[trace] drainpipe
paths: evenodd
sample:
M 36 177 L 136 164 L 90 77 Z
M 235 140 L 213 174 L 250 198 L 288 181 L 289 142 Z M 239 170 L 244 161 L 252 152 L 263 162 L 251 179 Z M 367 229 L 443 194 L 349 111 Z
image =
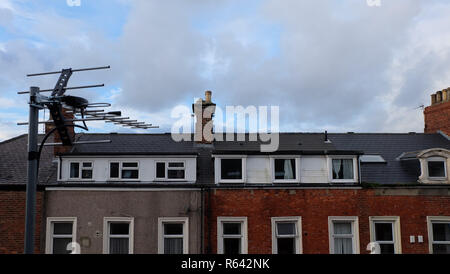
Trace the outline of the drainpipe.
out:
M 207 190 L 208 196 L 208 203 L 206 215 L 207 215 L 206 217 L 208 221 L 208 246 L 206 252 L 206 254 L 211 254 L 211 189 L 209 186 Z
M 200 249 L 200 253 L 203 254 L 204 254 L 204 217 L 204 188 L 202 185 L 201 190 L 201 203 L 200 207 L 201 213 L 200 236 L 201 237 L 200 242 L 201 244 Z
M 361 168 L 360 155 L 358 155 L 358 160 L 357 158 L 358 162 L 358 171 L 359 183 L 361 186 L 362 181 L 361 174 Z

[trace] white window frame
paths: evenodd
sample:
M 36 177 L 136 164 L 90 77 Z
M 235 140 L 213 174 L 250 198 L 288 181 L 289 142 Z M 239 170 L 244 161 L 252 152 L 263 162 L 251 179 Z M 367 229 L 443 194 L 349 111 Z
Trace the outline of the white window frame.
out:
M 73 181 L 93 181 L 94 179 L 94 162 L 92 161 L 84 161 L 80 160 L 82 161 L 69 161 L 69 164 L 68 169 L 69 167 L 68 176 L 68 180 Z M 72 178 L 71 175 L 71 165 L 74 163 L 79 163 L 78 178 Z M 85 170 L 92 170 L 92 178 L 82 178 L 82 171 Z M 92 167 L 88 168 L 83 168 L 83 164 L 86 163 L 90 163 Z
M 215 179 L 216 183 L 245 183 L 246 181 L 246 164 L 247 156 L 245 155 L 222 155 L 218 156 L 214 156 L 215 158 Z M 221 160 L 223 159 L 241 159 L 242 167 L 242 178 L 240 179 L 222 179 L 221 176 Z
M 329 250 L 330 254 L 334 254 L 334 228 L 333 223 L 336 222 L 351 222 L 352 226 L 352 232 L 353 232 L 352 236 L 353 254 L 360 254 L 359 232 L 359 224 L 358 217 L 356 216 L 329 216 L 328 219 L 329 242 Z
M 224 254 L 223 241 L 224 237 L 223 232 L 223 223 L 241 223 L 241 254 L 247 254 L 248 252 L 248 232 L 247 217 L 217 217 L 217 253 L 220 254 Z
M 186 167 L 186 161 L 184 160 L 155 160 L 155 177 L 154 181 L 186 181 L 187 170 Z M 171 170 L 184 170 L 184 178 L 180 179 L 172 179 L 168 178 L 168 171 Z M 164 163 L 165 165 L 165 176 L 164 178 L 160 177 L 157 177 L 157 164 L 159 163 Z M 169 167 L 169 163 L 183 163 L 183 167 L 181 168 L 179 168 Z
M 435 223 L 450 223 L 450 216 L 427 216 L 427 223 L 428 235 L 429 249 L 429 253 L 432 254 L 433 254 L 433 244 L 450 244 L 450 242 L 443 242 L 439 241 L 434 243 L 433 236 L 432 224 Z
M 272 182 L 275 183 L 300 183 L 300 156 L 287 155 L 285 156 L 274 156 L 270 157 L 270 165 L 272 177 Z M 275 160 L 277 160 L 278 159 L 290 160 L 294 159 L 295 161 L 295 173 L 296 177 L 293 179 L 275 179 Z
M 447 160 L 445 157 L 439 156 L 431 156 L 433 157 L 428 157 L 426 160 L 426 164 L 427 172 L 429 180 L 446 180 L 448 176 L 447 171 Z M 433 177 L 429 175 L 429 162 L 442 162 L 444 166 L 444 177 Z
M 104 217 L 103 226 L 103 254 L 109 254 L 110 246 L 109 247 L 110 231 L 110 223 L 129 223 L 129 233 L 128 237 L 129 241 L 129 254 L 133 254 L 134 252 L 134 218 L 132 217 Z M 119 237 L 123 239 L 123 236 Z
M 164 238 L 166 238 L 164 234 L 164 224 L 170 223 L 177 224 L 182 224 L 183 226 L 183 254 L 189 254 L 189 217 L 159 217 L 158 220 L 158 254 L 164 254 Z M 180 237 L 175 237 L 178 238 Z
M 303 253 L 302 242 L 302 220 L 300 216 L 294 216 L 290 217 L 272 217 L 271 219 L 272 231 L 272 254 L 277 254 L 278 252 L 277 239 L 277 223 L 287 222 L 296 224 L 296 232 L 297 234 L 295 238 L 296 247 L 296 251 L 295 254 L 301 254 Z
M 329 180 L 332 183 L 357 183 L 358 181 L 358 168 L 357 157 L 353 155 L 327 155 L 327 166 L 328 170 Z M 335 159 L 352 159 L 353 161 L 353 179 L 333 179 L 333 173 L 332 160 Z
M 140 167 L 140 161 L 138 160 L 112 160 L 108 161 L 108 180 L 111 181 L 139 181 L 140 179 L 141 174 Z M 138 178 L 133 178 L 129 179 L 127 178 L 123 179 L 122 176 L 123 163 L 137 163 L 137 168 L 124 168 L 127 170 L 137 170 L 138 172 Z M 111 163 L 119 163 L 119 178 L 111 177 Z
M 48 254 L 52 254 L 53 252 L 53 239 L 55 238 L 53 226 L 54 223 L 59 223 L 72 222 L 72 242 L 74 243 L 76 242 L 77 222 L 77 218 L 75 217 L 49 217 L 47 218 L 46 227 L 46 242 L 45 253 Z M 62 237 L 61 235 L 56 236 L 58 237 Z M 62 238 L 67 238 L 67 234 L 66 237 Z
M 401 239 L 401 230 L 400 217 L 398 216 L 371 216 L 369 217 L 370 229 L 370 241 L 372 242 L 376 242 L 380 244 L 394 244 L 394 254 L 402 254 Z M 391 242 L 379 241 L 377 242 L 375 238 L 376 238 L 375 227 L 375 223 L 391 223 L 392 225 L 393 241 Z

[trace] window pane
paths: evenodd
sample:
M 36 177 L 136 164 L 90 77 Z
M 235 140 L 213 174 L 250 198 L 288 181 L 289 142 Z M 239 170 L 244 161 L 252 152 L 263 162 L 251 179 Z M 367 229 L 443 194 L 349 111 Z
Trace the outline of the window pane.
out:
M 183 235 L 183 224 L 164 224 L 164 234 L 167 235 Z
M 393 234 L 392 227 L 393 227 L 392 223 L 375 223 L 375 231 L 376 241 L 393 241 Z
M 333 159 L 332 162 L 332 167 L 333 179 L 354 179 L 353 160 L 351 159 Z
M 296 228 L 295 223 L 291 223 L 279 222 L 281 223 L 277 223 L 277 231 L 278 235 L 296 235 Z
M 223 223 L 223 234 L 226 235 L 241 235 L 241 223 Z
M 334 222 L 334 234 L 337 235 L 341 234 L 347 235 L 352 234 L 352 226 L 351 222 Z
M 70 166 L 70 178 L 79 178 L 79 163 L 71 163 Z
M 110 238 L 110 254 L 129 254 L 129 239 L 127 238 Z
M 138 170 L 122 170 L 122 178 L 125 179 L 138 179 L 138 174 L 139 174 Z
M 433 236 L 433 241 L 450 241 L 450 223 L 434 223 L 432 224 Z
M 53 234 L 56 235 L 72 235 L 73 223 L 69 222 L 66 223 L 53 223 L 53 230 L 54 230 Z
M 169 167 L 171 167 L 176 168 L 176 167 L 180 168 L 184 167 L 184 163 L 182 162 L 171 162 L 170 164 L 169 162 Z
M 183 239 L 181 238 L 168 238 L 164 239 L 164 254 L 183 254 Z
M 156 177 L 159 178 L 165 178 L 165 163 L 156 163 Z
M 128 235 L 129 233 L 129 223 L 110 223 L 110 234 L 113 235 Z
M 443 161 L 429 161 L 428 163 L 428 167 L 429 177 L 445 177 L 445 165 Z
M 350 238 L 335 238 L 334 241 L 334 253 L 337 254 L 353 254 L 352 239 Z
M 91 170 L 82 170 L 82 179 L 90 179 L 94 176 L 91 175 L 93 175 L 93 171 Z
M 118 178 L 119 176 L 119 163 L 110 163 L 110 177 L 113 178 Z
M 291 180 L 296 178 L 296 174 L 295 159 L 275 159 L 275 179 L 279 180 L 283 180 L 283 179 L 287 180 Z
M 393 254 L 395 253 L 394 244 L 380 244 L 381 254 Z
M 92 167 L 92 163 L 90 162 L 86 162 L 81 165 L 85 168 L 91 168 Z
M 295 248 L 295 238 L 278 238 L 277 241 L 277 253 L 280 254 L 294 254 L 296 253 Z
M 224 239 L 223 240 L 224 254 L 240 254 L 241 252 L 241 239 L 239 238 L 226 238 Z
M 242 179 L 242 159 L 221 159 L 221 178 L 224 179 Z
M 129 167 L 136 168 L 138 167 L 138 163 L 134 162 L 129 162 L 127 163 L 123 163 L 122 166 L 124 168 Z
M 68 245 L 72 242 L 72 238 L 57 238 L 53 239 L 53 251 L 52 249 L 53 254 L 69 254 L 71 253 L 71 249 L 67 250 Z
M 433 244 L 433 254 L 450 254 L 450 244 Z
M 168 179 L 184 179 L 185 177 L 185 170 L 168 170 Z

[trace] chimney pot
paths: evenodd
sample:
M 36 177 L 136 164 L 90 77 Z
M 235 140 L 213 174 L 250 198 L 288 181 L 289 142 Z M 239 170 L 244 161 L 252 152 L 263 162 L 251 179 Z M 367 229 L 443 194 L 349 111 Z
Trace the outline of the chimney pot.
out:
M 436 94 L 436 102 L 438 103 L 442 102 L 442 91 L 438 91 Z
M 205 94 L 205 103 L 209 104 L 213 102 L 211 100 L 212 94 L 212 92 L 210 91 L 206 91 Z
M 442 101 L 445 102 L 449 100 L 449 94 L 450 90 L 448 89 L 444 89 L 442 92 Z
M 436 99 L 437 95 L 436 94 L 432 94 L 431 97 L 431 105 L 432 105 L 436 104 L 437 100 L 436 101 L 437 97 Z

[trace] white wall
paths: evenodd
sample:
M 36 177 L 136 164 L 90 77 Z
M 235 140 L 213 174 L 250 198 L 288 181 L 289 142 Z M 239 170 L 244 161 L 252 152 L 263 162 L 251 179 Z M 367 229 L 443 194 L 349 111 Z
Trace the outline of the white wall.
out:
M 181 161 L 185 163 L 185 180 L 183 182 L 189 182 L 194 183 L 196 180 L 196 171 L 197 167 L 196 165 L 197 161 L 195 156 L 187 157 L 150 157 L 146 157 L 63 157 L 61 163 L 61 178 L 58 173 L 58 181 L 83 182 L 93 182 L 98 183 L 107 182 L 109 179 L 109 163 L 114 161 L 131 162 L 139 162 L 139 177 L 138 182 L 155 182 L 156 178 L 156 161 L 175 161 L 179 162 Z M 74 162 L 81 161 L 93 162 L 93 180 L 78 180 L 69 178 L 70 172 L 70 162 Z M 125 181 L 136 182 L 136 180 L 123 180 Z
M 305 155 L 299 156 L 257 156 L 246 156 L 245 161 L 246 173 L 244 177 L 246 184 L 277 184 L 273 178 L 273 158 L 296 158 L 296 173 L 300 176 L 297 180 L 290 182 L 293 183 L 318 184 L 322 183 L 324 184 L 331 183 L 331 178 L 329 169 L 330 163 L 329 157 L 317 155 L 318 156 L 309 156 Z M 225 157 L 229 158 L 230 156 L 215 155 L 216 159 L 215 163 L 217 165 L 220 158 Z M 355 170 L 357 170 L 356 160 L 356 156 L 342 156 L 347 157 L 354 158 Z M 216 183 L 219 183 L 219 177 L 216 173 Z M 220 175 L 220 170 L 216 166 L 216 170 Z M 354 182 L 357 183 L 357 174 L 356 174 Z M 222 182 L 221 183 L 226 184 L 226 182 Z M 235 158 L 240 156 L 236 155 Z

